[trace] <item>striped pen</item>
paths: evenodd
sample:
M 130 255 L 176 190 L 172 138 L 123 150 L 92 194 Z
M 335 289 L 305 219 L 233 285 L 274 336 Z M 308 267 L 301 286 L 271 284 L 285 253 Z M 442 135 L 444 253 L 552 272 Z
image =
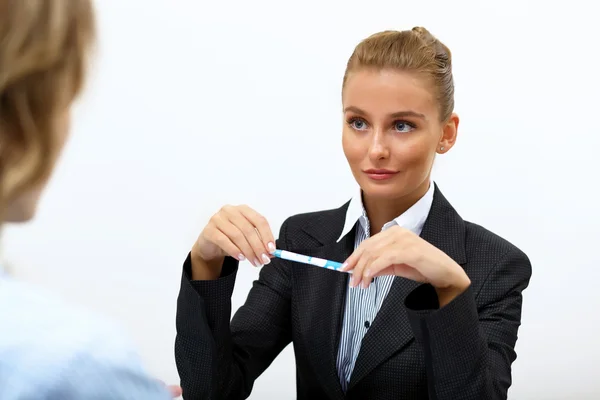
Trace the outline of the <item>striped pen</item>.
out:
M 271 254 L 274 256 L 281 259 L 307 264 L 324 268 L 338 271 L 342 268 L 343 264 L 338 262 L 328 260 L 320 258 L 309 256 L 299 254 L 284 250 L 276 250 Z M 342 272 L 352 273 L 352 271 L 339 271 Z

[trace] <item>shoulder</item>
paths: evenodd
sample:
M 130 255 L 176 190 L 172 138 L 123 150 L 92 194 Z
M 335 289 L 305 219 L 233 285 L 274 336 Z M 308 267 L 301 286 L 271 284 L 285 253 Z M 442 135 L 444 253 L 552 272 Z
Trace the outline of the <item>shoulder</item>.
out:
M 118 391 L 120 385 L 146 385 L 157 393 L 161 390 L 157 383 L 146 377 L 137 355 L 123 331 L 106 319 L 73 305 L 68 304 L 57 296 L 53 296 L 39 288 L 12 280 L 0 279 L 0 326 L 7 327 L 0 336 L 0 381 L 12 383 L 8 385 L 0 384 L 0 398 L 6 399 L 19 398 L 69 398 L 77 394 L 79 399 L 94 398 L 109 391 Z M 116 395 L 103 398 L 122 399 Z M 93 388 L 97 393 L 87 392 Z
M 487 229 L 482 226 L 472 222 L 465 221 L 465 241 L 467 249 L 467 252 L 473 255 L 480 253 L 494 254 L 499 258 L 511 254 L 523 257 L 527 257 L 525 253 L 518 247 L 510 241 Z
M 512 243 L 499 235 L 475 223 L 464 220 L 444 196 L 436 185 L 432 207 L 428 216 L 429 230 L 436 236 L 436 241 L 448 250 L 454 253 L 456 257 L 461 263 L 466 262 L 465 268 L 478 278 L 487 279 L 490 273 L 497 271 L 501 274 L 508 274 L 523 277 L 530 275 L 531 265 L 528 257 L 522 250 Z
M 495 233 L 477 224 L 471 222 L 465 221 L 465 244 L 468 263 L 473 266 L 484 267 L 486 277 L 494 276 L 503 277 L 511 280 L 528 281 L 531 276 L 532 270 L 530 259 L 524 251 L 511 242 Z

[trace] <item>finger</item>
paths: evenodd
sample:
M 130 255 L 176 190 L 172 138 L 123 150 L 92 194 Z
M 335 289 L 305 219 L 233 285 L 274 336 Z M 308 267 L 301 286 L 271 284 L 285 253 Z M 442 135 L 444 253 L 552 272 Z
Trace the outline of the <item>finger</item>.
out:
M 352 279 L 350 285 L 352 287 L 358 287 L 362 282 L 364 270 L 368 264 L 369 255 L 368 251 L 363 251 L 360 257 L 354 262 L 354 266 L 352 272 Z
M 373 276 L 369 275 L 372 268 L 372 262 L 375 260 L 372 258 L 368 258 L 362 257 L 366 260 L 360 262 L 364 263 L 362 267 L 361 268 L 361 274 L 360 278 L 361 286 L 364 289 L 368 288 L 372 282 Z
M 358 261 L 361 257 L 363 253 L 366 246 L 370 243 L 369 239 L 365 239 L 353 252 L 345 261 L 340 269 L 342 271 L 351 271 L 355 269 Z
M 372 279 L 376 277 L 395 275 L 394 272 L 394 267 L 396 266 L 391 266 L 381 270 L 373 275 Z
M 350 283 L 350 287 L 356 287 L 361 283 L 363 271 L 369 256 L 368 254 L 370 249 L 374 242 L 372 238 L 368 238 L 361 242 L 361 243 L 350 256 L 345 262 L 342 268 L 343 271 L 352 271 L 352 278 Z
M 229 215 L 229 221 L 241 231 L 245 239 L 250 245 L 254 254 L 253 259 L 256 266 L 261 266 L 270 262 L 270 258 L 267 256 L 268 252 L 260 237 L 259 233 L 255 227 L 238 209 L 238 212 Z
M 240 260 L 247 259 L 252 263 L 256 265 L 256 256 L 250 243 L 246 239 L 242 231 L 231 222 L 220 215 L 214 217 L 214 221 L 213 222 L 217 231 L 213 234 L 215 238 L 215 243 L 226 252 L 231 255 L 227 249 L 228 248 L 234 249 L 231 245 L 235 246 L 239 251 L 232 256 Z M 243 257 L 239 257 L 241 253 Z M 216 241 L 218 237 L 219 242 Z
M 168 392 L 169 391 L 172 398 L 177 398 L 181 396 L 182 396 L 182 389 L 180 386 L 176 385 L 168 385 L 163 381 L 159 379 L 155 379 L 159 384 L 167 388 Z
M 382 249 L 389 240 L 388 236 L 380 233 L 364 240 L 361 243 L 354 251 L 346 260 L 343 265 L 341 269 L 343 271 L 350 271 L 354 269 L 358 261 L 363 255 L 365 251 L 369 250 Z
M 363 275 L 363 279 L 372 279 L 373 277 L 385 275 L 394 275 L 394 270 L 392 267 L 395 263 L 396 256 L 389 251 L 382 253 L 382 255 L 373 260 L 365 271 Z
M 247 257 L 244 250 L 234 244 L 230 239 L 227 234 L 221 230 L 217 226 L 213 226 L 209 232 L 212 241 L 221 249 L 228 255 L 235 258 L 239 261 L 244 261 Z
M 375 261 L 383 259 L 383 260 L 391 254 L 392 246 L 390 246 L 390 240 L 385 236 L 381 236 L 378 238 L 374 238 L 374 240 L 364 241 L 364 245 L 361 250 L 361 255 L 354 268 L 353 274 L 355 275 L 354 282 L 357 286 L 360 282 L 363 288 L 368 288 L 372 282 L 374 275 L 371 264 Z
M 176 385 L 170 385 L 167 387 L 170 393 L 173 398 L 177 398 L 181 396 L 182 396 L 182 389 L 180 386 Z
M 401 277 L 412 280 L 418 282 L 427 282 L 427 279 L 421 272 L 407 264 L 395 264 L 381 271 L 380 274 L 393 275 Z
M 257 229 L 260 237 L 269 254 L 275 251 L 275 240 L 270 226 L 266 218 L 251 208 L 247 206 L 241 206 L 240 210 L 243 216 L 251 222 L 253 226 Z

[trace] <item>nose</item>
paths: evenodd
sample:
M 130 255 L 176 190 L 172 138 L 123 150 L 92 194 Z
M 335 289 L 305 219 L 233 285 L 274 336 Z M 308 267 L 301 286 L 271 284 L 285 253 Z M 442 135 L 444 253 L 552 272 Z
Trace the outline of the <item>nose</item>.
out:
M 389 148 L 385 134 L 382 130 L 376 129 L 373 133 L 371 140 L 369 152 L 369 156 L 373 161 L 378 160 L 389 158 L 390 152 Z

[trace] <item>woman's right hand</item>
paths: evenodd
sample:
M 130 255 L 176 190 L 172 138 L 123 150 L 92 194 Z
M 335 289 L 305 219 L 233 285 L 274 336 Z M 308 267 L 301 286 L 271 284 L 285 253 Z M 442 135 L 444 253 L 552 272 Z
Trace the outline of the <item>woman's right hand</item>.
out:
M 222 207 L 220 211 L 213 215 L 193 246 L 191 254 L 192 258 L 192 279 L 198 280 L 217 279 L 220 275 L 223 262 L 225 256 L 230 256 L 240 261 L 247 260 L 258 267 L 268 264 L 271 258 L 270 254 L 275 250 L 275 241 L 270 227 L 264 216 L 247 206 L 227 206 Z

